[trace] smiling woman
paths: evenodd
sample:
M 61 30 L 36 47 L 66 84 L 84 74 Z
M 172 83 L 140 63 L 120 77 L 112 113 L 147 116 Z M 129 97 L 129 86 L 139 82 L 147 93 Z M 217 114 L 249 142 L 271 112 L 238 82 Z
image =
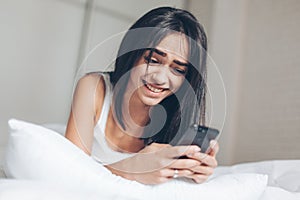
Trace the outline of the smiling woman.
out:
M 115 63 L 115 70 L 109 73 L 97 72 L 87 74 L 80 79 L 75 90 L 71 112 L 66 131 L 66 137 L 88 154 L 108 168 L 113 173 L 128 179 L 147 184 L 155 184 L 165 182 L 173 178 L 184 177 L 191 179 L 198 183 L 205 181 L 212 173 L 217 164 L 215 157 L 218 151 L 218 144 L 214 142 L 209 154 L 202 154 L 199 147 L 194 145 L 176 146 L 177 141 L 191 124 L 205 124 L 206 69 L 206 52 L 207 48 L 205 31 L 193 15 L 185 10 L 168 7 L 162 7 L 151 10 L 134 23 L 126 33 L 121 43 Z M 184 155 L 186 159 L 176 159 Z

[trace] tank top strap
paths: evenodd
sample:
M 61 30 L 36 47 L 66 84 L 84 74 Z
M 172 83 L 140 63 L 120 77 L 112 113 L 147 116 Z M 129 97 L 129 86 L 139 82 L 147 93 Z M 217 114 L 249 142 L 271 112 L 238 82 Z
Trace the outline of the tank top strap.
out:
M 100 117 L 98 121 L 98 122 L 99 127 L 104 134 L 105 130 L 105 129 L 108 116 L 111 103 L 112 93 L 112 87 L 109 79 L 109 75 L 105 73 L 100 74 L 102 75 L 105 83 L 105 95 L 101 112 Z

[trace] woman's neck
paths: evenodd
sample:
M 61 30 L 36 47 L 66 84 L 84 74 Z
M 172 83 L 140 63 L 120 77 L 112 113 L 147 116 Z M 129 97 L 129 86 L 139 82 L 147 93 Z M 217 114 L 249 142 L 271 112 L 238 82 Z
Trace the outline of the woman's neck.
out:
M 132 132 L 133 135 L 137 137 L 141 136 L 143 132 L 144 127 L 147 125 L 150 119 L 149 114 L 151 107 L 151 106 L 146 105 L 139 99 L 137 95 L 138 95 L 137 92 L 133 91 L 134 92 L 128 92 L 124 94 L 122 109 L 124 123 L 129 132 Z
M 144 141 L 139 139 L 138 137 L 134 136 L 126 131 L 123 130 L 118 124 L 113 116 L 112 111 L 113 110 L 110 110 L 107 123 L 107 128 L 106 133 L 105 133 L 108 144 L 113 150 L 120 152 L 130 153 L 134 153 L 140 151 L 143 147 L 144 149 Z

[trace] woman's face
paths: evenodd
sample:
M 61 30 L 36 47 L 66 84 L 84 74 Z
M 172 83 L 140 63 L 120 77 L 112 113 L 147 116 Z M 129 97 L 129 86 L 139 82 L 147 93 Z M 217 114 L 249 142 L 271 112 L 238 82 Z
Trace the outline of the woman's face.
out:
M 179 89 L 183 82 L 188 69 L 188 43 L 186 37 L 182 34 L 171 34 L 165 37 L 156 47 L 151 56 L 149 49 L 143 55 L 136 63 L 131 72 L 128 87 L 134 90 L 133 97 L 137 96 L 140 101 L 147 106 L 152 106 L 156 105 L 164 99 L 174 93 Z

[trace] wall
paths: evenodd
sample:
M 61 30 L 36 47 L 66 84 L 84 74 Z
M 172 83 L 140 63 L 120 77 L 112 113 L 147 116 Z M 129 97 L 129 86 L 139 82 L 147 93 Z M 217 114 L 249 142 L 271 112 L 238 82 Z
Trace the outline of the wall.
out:
M 254 0 L 248 1 L 247 10 L 247 19 L 244 34 L 243 69 L 241 76 L 241 85 L 239 91 L 240 98 L 238 112 L 236 149 L 234 152 L 234 162 L 240 162 L 256 160 L 275 159 L 300 159 L 300 91 L 300 59 L 299 55 L 300 43 L 300 1 L 294 0 L 281 1 L 279 0 Z
M 236 105 L 238 101 L 238 94 L 237 89 L 239 73 L 239 62 L 241 51 L 241 43 L 244 15 L 245 0 L 232 0 L 222 1 L 214 0 L 208 1 L 204 0 L 196 1 L 190 0 L 188 6 L 193 13 L 204 26 L 206 30 L 208 39 L 208 53 L 209 57 L 208 61 L 210 65 L 208 65 L 208 85 L 212 85 L 219 77 L 215 76 L 215 68 L 219 71 L 224 87 L 222 88 L 212 89 L 210 93 L 214 93 L 214 100 L 215 114 L 211 116 L 213 121 L 214 120 L 218 119 L 219 122 L 216 127 L 221 131 L 219 142 L 221 149 L 217 156 L 218 160 L 221 165 L 231 164 L 233 159 L 233 155 L 235 140 L 236 115 L 237 109 Z M 225 89 L 225 100 L 223 97 L 219 97 L 218 94 L 223 94 Z M 225 120 L 220 117 L 225 111 Z M 222 119 L 224 124 L 221 126 L 221 120 Z M 221 106 L 216 107 L 216 103 Z
M 79 44 L 84 14 L 84 5 L 85 1 L 81 0 L 68 1 L 50 0 L 25 0 L 21 1 L 15 0 L 2 0 L 0 3 L 0 22 L 1 26 L 0 49 L 1 56 L 0 65 L 0 89 L 1 93 L 0 116 L 0 161 L 3 156 L 3 151 L 7 140 L 8 130 L 7 122 L 9 118 L 17 118 L 38 123 L 64 123 L 68 115 L 71 95 L 71 90 L 76 67 L 76 59 L 78 55 Z
M 300 40 L 299 28 L 300 18 L 299 10 L 300 2 L 296 0 L 266 0 L 262 1 L 256 0 L 232 0 L 194 1 L 190 0 L 189 6 L 194 13 L 207 24 L 209 34 L 210 54 L 217 65 L 224 80 L 227 96 L 227 113 L 225 123 L 220 140 L 221 151 L 218 156 L 220 164 L 231 164 L 250 161 L 256 161 L 272 159 L 300 159 L 300 128 L 299 124 L 300 114 L 299 109 L 300 95 L 299 91 L 300 87 L 300 59 L 298 55 Z

